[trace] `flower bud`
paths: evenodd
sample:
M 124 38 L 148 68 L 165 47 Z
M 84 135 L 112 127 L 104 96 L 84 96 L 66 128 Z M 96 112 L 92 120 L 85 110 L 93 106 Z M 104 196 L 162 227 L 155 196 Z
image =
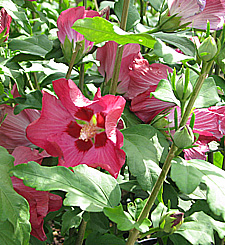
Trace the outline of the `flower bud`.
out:
M 210 36 L 206 38 L 201 44 L 198 50 L 198 54 L 201 60 L 202 59 L 204 61 L 209 61 L 214 58 L 217 53 L 217 45 L 213 37 Z
M 187 125 L 184 126 L 178 129 L 175 133 L 173 138 L 174 142 L 178 148 L 184 148 L 192 145 L 194 141 L 194 135 L 191 128 Z
M 184 213 L 175 211 L 170 211 L 163 216 L 160 221 L 160 227 L 162 230 L 163 231 L 170 234 L 174 233 L 175 231 L 179 229 L 182 224 L 184 220 L 183 215 L 184 217 Z
M 184 91 L 185 87 L 185 82 L 184 75 L 179 78 L 179 79 L 176 83 L 176 92 L 175 94 L 178 100 L 182 101 L 186 101 L 190 96 L 193 90 L 192 84 L 189 81 L 188 84 L 186 91 Z

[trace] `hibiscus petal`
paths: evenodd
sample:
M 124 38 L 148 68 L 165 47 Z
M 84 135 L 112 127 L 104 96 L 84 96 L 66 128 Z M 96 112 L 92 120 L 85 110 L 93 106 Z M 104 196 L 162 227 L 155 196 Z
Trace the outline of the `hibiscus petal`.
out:
M 38 191 L 30 187 L 24 185 L 22 180 L 17 178 L 13 176 L 12 178 L 13 187 L 17 193 L 24 197 L 28 201 L 30 208 L 30 221 L 32 229 L 31 234 L 41 241 L 45 241 L 47 238 L 44 231 L 43 226 L 44 221 L 43 218 L 51 211 L 56 211 L 60 209 L 62 205 L 62 199 L 61 197 L 51 193 L 43 191 Z M 36 161 L 40 163 L 43 157 L 41 155 L 37 150 L 32 150 L 26 147 L 17 147 L 12 154 L 15 158 L 15 165 L 22 163 L 26 163 L 29 161 Z
M 140 94 L 131 101 L 131 105 L 130 110 L 134 112 L 143 122 L 148 123 L 157 115 L 162 111 L 165 109 L 175 106 L 175 104 L 167 102 L 166 102 L 156 99 L 153 95 L 150 99 L 150 93 L 156 90 L 156 86 L 152 86 L 151 89 L 149 89 L 145 92 L 141 94 Z
M 27 139 L 26 134 L 26 128 L 33 120 L 38 118 L 40 116 L 40 112 L 36 110 L 30 109 L 25 110 L 21 112 L 17 115 L 14 114 L 14 108 L 7 105 L 2 105 L 1 104 L 0 109 L 5 116 L 6 114 L 6 117 L 0 128 L 0 145 L 4 147 L 9 150 L 13 150 L 14 149 L 18 146 L 28 146 L 32 147 L 34 145 Z
M 59 133 L 60 134 L 65 131 L 66 131 L 67 127 L 71 121 L 74 121 L 74 119 L 69 112 L 65 109 L 60 101 L 56 97 L 44 92 L 43 99 L 43 107 L 41 115 L 39 119 L 32 123 L 27 127 L 27 137 L 31 142 L 40 147 L 46 150 L 50 155 L 55 156 L 61 156 L 62 152 L 61 151 L 55 142 L 55 139 Z
M 157 85 L 161 79 L 166 79 L 168 75 L 167 74 L 168 72 L 172 72 L 171 68 L 165 65 L 156 63 L 149 65 L 149 62 L 145 59 L 135 59 L 135 60 L 130 68 L 130 72 L 129 73 L 130 77 L 130 81 L 128 90 L 125 96 L 129 98 L 130 99 L 132 99 L 141 93 L 145 92 L 146 90 L 150 88 L 150 86 Z
M 120 96 L 107 95 L 103 97 L 102 96 L 102 101 L 107 105 L 106 108 L 102 113 L 106 115 L 105 120 L 105 126 L 107 137 L 111 140 L 116 144 L 116 127 L 119 119 L 124 109 L 125 104 L 126 102 L 124 98 Z
M 102 111 L 104 109 L 105 105 L 97 102 L 99 100 L 91 101 L 85 97 L 84 96 L 72 80 L 68 80 L 63 78 L 58 80 L 53 81 L 53 86 L 56 93 L 59 98 L 66 109 L 73 115 L 81 120 L 90 121 L 91 117 L 98 112 Z

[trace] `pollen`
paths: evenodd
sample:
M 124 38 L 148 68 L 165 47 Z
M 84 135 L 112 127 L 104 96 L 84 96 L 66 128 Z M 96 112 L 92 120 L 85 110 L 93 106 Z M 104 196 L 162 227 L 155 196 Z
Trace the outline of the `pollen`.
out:
M 95 125 L 91 122 L 90 123 L 83 126 L 80 132 L 80 137 L 78 138 L 86 142 L 90 139 L 94 137 L 96 135 L 97 131 L 97 129 Z

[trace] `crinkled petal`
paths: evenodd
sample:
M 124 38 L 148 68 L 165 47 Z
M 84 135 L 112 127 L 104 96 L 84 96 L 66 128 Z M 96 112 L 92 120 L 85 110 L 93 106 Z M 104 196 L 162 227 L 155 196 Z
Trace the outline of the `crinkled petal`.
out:
M 225 14 L 224 16 L 225 8 L 225 0 L 192 0 L 188 1 L 184 0 L 168 0 L 168 4 L 170 12 L 170 16 L 171 15 L 178 13 L 178 15 L 176 15 L 181 17 L 181 25 L 186 23 L 191 22 L 190 27 L 192 27 L 205 30 L 207 27 L 207 21 L 211 22 L 210 23 L 210 29 L 213 30 L 217 30 L 222 28 L 225 20 Z
M 203 108 L 199 109 L 195 109 L 194 111 L 195 115 L 196 120 L 195 118 L 194 130 L 198 130 L 198 132 L 201 136 L 201 132 L 202 130 L 202 135 L 206 134 L 204 133 L 205 131 L 211 133 L 215 138 L 219 139 L 224 135 L 220 132 L 219 127 L 219 115 L 211 111 L 210 112 L 208 108 Z M 189 119 L 190 121 L 190 118 Z M 188 122 L 189 124 L 189 121 Z
M 156 99 L 153 95 L 150 99 L 150 93 L 156 90 L 156 86 L 152 86 L 152 88 L 148 90 L 141 94 L 140 94 L 131 101 L 131 105 L 130 110 L 134 112 L 143 122 L 148 123 L 157 115 L 162 111 L 165 109 L 175 106 L 175 104 L 174 103 L 166 102 Z
M 130 71 L 129 73 L 130 77 L 130 81 L 128 91 L 125 95 L 127 98 L 132 99 L 138 95 L 144 92 L 152 86 L 154 85 L 158 85 L 159 81 L 162 79 L 166 79 L 168 75 L 167 74 L 168 72 L 172 72 L 171 68 L 167 66 L 162 64 L 156 63 L 149 65 L 149 62 L 145 59 L 135 59 L 131 66 L 130 67 Z
M 32 149 L 28 147 L 22 146 L 17 146 L 12 153 L 15 159 L 14 165 L 17 165 L 22 163 L 26 163 L 30 161 L 34 161 L 40 164 L 41 164 L 42 161 L 44 157 L 48 157 L 49 156 L 45 151 L 41 153 L 39 153 L 39 151 L 35 149 Z
M 194 145 L 198 145 L 197 147 L 189 148 L 190 149 L 186 149 L 182 150 L 184 151 L 184 156 L 186 160 L 197 159 L 206 160 L 206 155 L 205 153 L 209 151 L 209 147 L 208 147 L 207 143 L 201 141 L 197 141 Z
M 205 7 L 206 3 L 206 0 L 187 0 L 189 1 L 183 0 L 168 0 L 168 4 L 169 12 L 171 16 L 177 14 L 176 16 L 179 16 L 185 18 L 192 16 L 191 17 L 203 11 Z

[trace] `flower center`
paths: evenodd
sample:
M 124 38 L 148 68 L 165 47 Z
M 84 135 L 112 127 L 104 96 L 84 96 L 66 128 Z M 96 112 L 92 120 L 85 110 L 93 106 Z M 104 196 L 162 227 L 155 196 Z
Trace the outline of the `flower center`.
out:
M 91 122 L 89 124 L 85 124 L 82 128 L 80 132 L 80 136 L 79 139 L 84 140 L 86 142 L 90 139 L 94 137 L 96 135 L 97 131 L 97 129 L 95 125 Z

